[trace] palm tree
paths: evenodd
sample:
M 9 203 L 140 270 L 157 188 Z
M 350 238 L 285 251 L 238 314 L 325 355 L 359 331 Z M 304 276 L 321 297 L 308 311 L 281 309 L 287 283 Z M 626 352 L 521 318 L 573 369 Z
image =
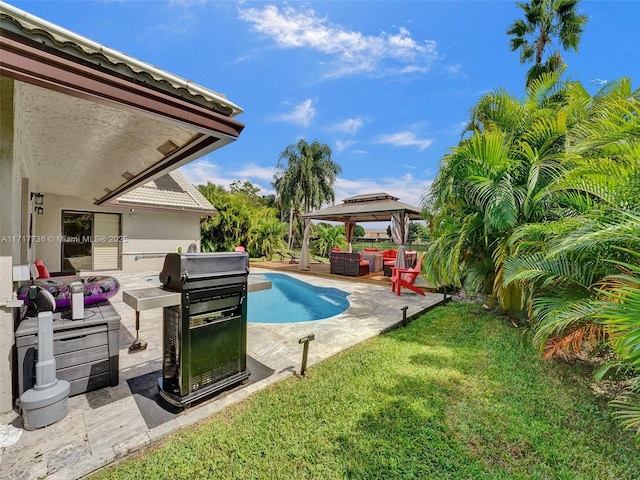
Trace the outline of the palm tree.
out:
M 303 139 L 294 144 L 290 145 L 281 153 L 277 166 L 278 171 L 274 177 L 274 187 L 282 200 L 282 204 L 288 206 L 290 213 L 290 228 L 289 245 L 291 249 L 294 212 L 298 208 L 303 214 L 319 208 L 324 204 L 336 201 L 333 188 L 338 174 L 341 173 L 341 167 L 332 160 L 330 147 L 315 141 L 310 144 Z
M 473 128 L 472 136 L 464 139 L 442 160 L 440 170 L 431 187 L 429 204 L 423 205 L 430 213 L 434 230 L 432 242 L 423 261 L 428 276 L 434 283 L 463 287 L 470 293 L 492 293 L 504 309 L 520 309 L 520 296 L 517 287 L 502 284 L 504 261 L 511 255 L 509 240 L 511 234 L 519 225 L 546 220 L 553 197 L 552 185 L 559 178 L 563 168 L 560 156 L 565 144 L 566 123 L 558 111 L 562 96 L 558 72 L 544 75 L 529 86 L 525 99 L 520 101 L 500 90 L 484 96 L 473 110 L 470 124 Z
M 330 252 L 332 248 L 343 248 L 347 245 L 344 226 L 334 226 L 324 223 L 318 223 L 315 233 L 316 239 L 312 242 L 311 249 L 314 254 L 318 254 L 325 257 L 329 257 Z
M 527 73 L 527 85 L 542 73 L 556 71 L 564 65 L 564 61 L 557 47 L 545 60 L 544 56 L 546 51 L 553 47 L 553 42 L 557 38 L 561 46 L 565 51 L 570 49 L 577 52 L 580 38 L 587 20 L 586 15 L 578 15 L 575 10 L 580 0 L 532 0 L 528 3 L 516 3 L 525 12 L 525 20 L 520 19 L 514 22 L 507 30 L 507 34 L 512 36 L 510 43 L 512 51 L 520 50 L 520 60 L 522 64 L 534 62 L 533 66 Z
M 269 215 L 268 211 L 266 216 L 257 219 L 248 234 L 247 245 L 250 255 L 263 256 L 270 260 L 272 256 L 277 250 L 281 250 L 284 246 L 282 240 L 285 228 L 285 225 L 278 220 L 274 215 Z
M 296 182 L 292 171 L 286 170 L 281 170 L 274 175 L 274 180 L 273 185 L 277 195 L 277 202 L 280 206 L 281 210 L 281 221 L 283 221 L 284 213 L 287 209 L 289 214 L 288 229 L 288 240 L 287 245 L 290 250 L 293 244 L 293 227 L 295 214 L 300 204 L 300 197 L 301 193 Z
M 571 126 L 567 132 L 564 157 L 566 171 L 554 185 L 558 220 L 546 223 L 522 225 L 513 233 L 510 240 L 516 253 L 506 260 L 503 280 L 506 285 L 518 284 L 525 293 L 526 305 L 532 320 L 535 334 L 534 339 L 544 350 L 545 357 L 566 355 L 573 351 L 579 352 L 585 344 L 603 343 L 615 353 L 616 362 L 635 373 L 629 391 L 613 404 L 619 409 L 617 414 L 626 426 L 636 430 L 640 439 L 640 284 L 640 139 L 640 90 L 632 91 L 629 78 L 612 82 L 591 98 L 579 84 L 571 84 L 565 93 L 564 117 Z

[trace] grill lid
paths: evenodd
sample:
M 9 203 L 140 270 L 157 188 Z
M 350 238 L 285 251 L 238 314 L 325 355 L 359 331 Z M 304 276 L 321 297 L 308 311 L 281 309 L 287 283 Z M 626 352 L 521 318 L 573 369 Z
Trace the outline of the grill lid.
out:
M 218 284 L 217 280 L 225 277 L 238 276 L 247 276 L 249 272 L 249 255 L 244 252 L 217 252 L 215 253 L 189 253 L 185 254 L 171 253 L 166 255 L 163 268 L 159 275 L 160 280 L 164 286 L 172 290 L 180 291 L 195 288 L 204 288 Z

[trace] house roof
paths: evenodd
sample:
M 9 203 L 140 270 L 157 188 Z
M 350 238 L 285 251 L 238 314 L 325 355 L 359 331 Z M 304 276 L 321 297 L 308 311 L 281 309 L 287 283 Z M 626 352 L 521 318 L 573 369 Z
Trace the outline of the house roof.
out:
M 13 131 L 13 158 L 21 161 L 32 191 L 78 197 L 101 206 L 188 163 L 235 141 L 245 126 L 233 118 L 243 110 L 222 95 L 73 33 L 0 1 L 0 76 L 2 80 L 3 107 L 12 112 L 12 117 L 2 116 L 3 126 Z
M 211 90 L 140 60 L 79 35 L 52 23 L 4 3 L 0 1 L 2 16 L 8 22 L 2 27 L 8 31 L 27 35 L 37 42 L 96 65 L 138 80 L 142 82 L 149 82 L 160 88 L 183 97 L 187 97 L 198 102 L 205 102 L 212 109 L 226 116 L 233 117 L 243 112 L 242 108 L 227 99 L 225 95 Z
M 179 211 L 187 213 L 196 213 L 202 215 L 217 215 L 214 207 L 179 171 L 173 171 L 146 184 L 133 190 L 109 203 L 111 205 L 125 207 L 145 208 L 157 210 L 164 210 Z
M 390 221 L 392 213 L 404 213 L 409 215 L 409 219 L 413 220 L 417 220 L 421 219 L 421 212 L 420 208 L 409 205 L 399 201 L 397 197 L 392 196 L 386 193 L 373 193 L 350 197 L 343 200 L 343 203 L 312 212 L 303 215 L 304 218 L 341 222 L 359 222 Z

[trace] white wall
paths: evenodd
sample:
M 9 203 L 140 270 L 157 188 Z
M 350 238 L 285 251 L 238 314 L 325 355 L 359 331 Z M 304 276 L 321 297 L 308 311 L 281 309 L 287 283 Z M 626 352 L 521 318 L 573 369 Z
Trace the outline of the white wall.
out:
M 123 231 L 128 241 L 122 244 L 122 269 L 127 272 L 160 271 L 164 262 L 164 255 L 169 252 L 175 252 L 180 246 L 185 253 L 191 243 L 195 243 L 199 252 L 200 238 L 200 216 L 196 214 L 191 214 L 142 210 L 136 210 L 132 216 L 128 211 L 123 214 Z
M 164 261 L 164 254 L 175 251 L 179 246 L 186 252 L 191 243 L 196 243 L 199 248 L 200 226 L 198 214 L 137 209 L 132 213 L 127 209 L 119 207 L 99 207 L 88 201 L 72 197 L 47 194 L 44 201 L 44 215 L 34 215 L 36 239 L 41 241 L 35 243 L 35 256 L 43 260 L 51 272 L 61 271 L 62 214 L 62 210 L 67 210 L 121 214 L 122 239 L 121 244 L 121 269 L 125 272 L 160 271 Z

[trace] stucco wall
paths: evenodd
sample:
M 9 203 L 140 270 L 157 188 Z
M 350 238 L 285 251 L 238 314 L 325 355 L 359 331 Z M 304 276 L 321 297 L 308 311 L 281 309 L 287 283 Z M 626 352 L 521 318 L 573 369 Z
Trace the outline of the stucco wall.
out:
M 22 226 L 21 218 L 22 184 L 21 162 L 17 153 L 20 146 L 14 143 L 14 123 L 13 112 L 14 106 L 13 81 L 0 77 L 0 255 L 11 256 L 16 262 L 20 259 Z
M 35 254 L 37 258 L 41 258 L 52 272 L 61 270 L 61 242 L 65 240 L 62 236 L 62 210 L 107 213 L 119 213 L 121 217 L 121 270 L 127 272 L 160 270 L 164 260 L 163 256 L 168 252 L 175 252 L 178 247 L 182 247 L 185 252 L 191 243 L 199 244 L 200 228 L 199 215 L 195 214 L 137 209 L 133 213 L 128 209 L 113 207 L 99 207 L 88 201 L 72 197 L 47 194 L 44 203 L 44 215 L 34 215 L 34 229 L 36 233 Z
M 142 210 L 136 210 L 133 215 L 127 210 L 123 215 L 123 234 L 127 237 L 127 241 L 122 244 L 122 269 L 127 272 L 146 271 L 160 271 L 164 262 L 164 255 L 169 252 L 175 252 L 179 246 L 185 253 L 191 243 L 195 243 L 199 252 L 200 238 L 200 216 L 196 214 L 191 214 Z

